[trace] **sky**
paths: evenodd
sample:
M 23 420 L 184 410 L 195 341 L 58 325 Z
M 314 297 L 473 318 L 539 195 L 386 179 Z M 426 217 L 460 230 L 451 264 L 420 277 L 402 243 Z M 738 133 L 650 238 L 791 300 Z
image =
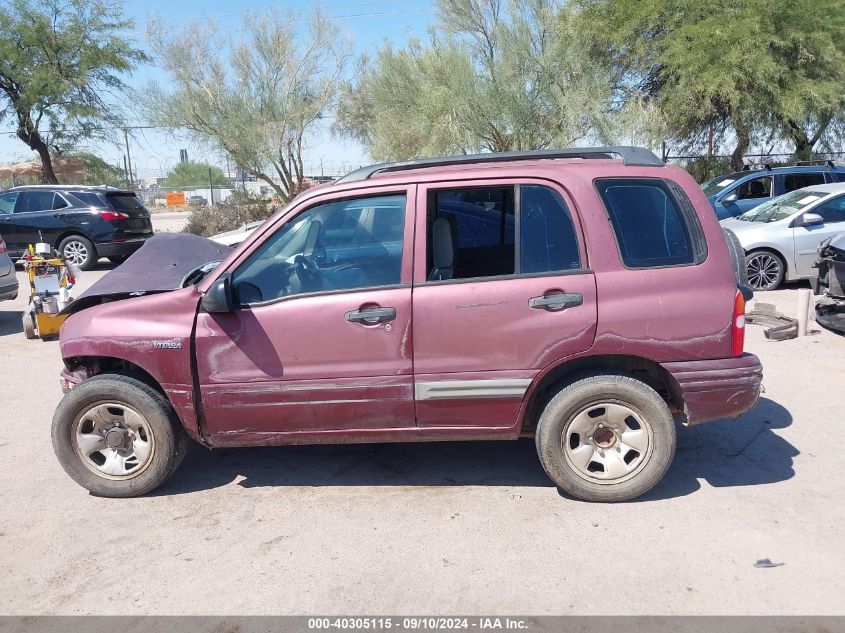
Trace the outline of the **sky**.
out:
M 249 11 L 262 12 L 272 8 L 281 11 L 292 10 L 307 18 L 318 4 L 326 15 L 352 39 L 356 58 L 361 53 L 374 51 L 388 40 L 398 45 L 405 43 L 410 35 L 424 36 L 428 27 L 434 20 L 434 0 L 323 0 L 318 3 L 307 0 L 141 0 L 120 3 L 126 16 L 135 20 L 135 45 L 151 54 L 146 38 L 147 21 L 160 17 L 169 26 L 178 30 L 193 21 L 211 17 L 222 27 L 239 24 L 242 14 Z M 136 174 L 142 178 L 163 175 L 178 162 L 180 148 L 188 149 L 189 159 L 208 162 L 226 168 L 225 158 L 194 145 L 184 138 L 174 138 L 170 133 L 157 130 L 136 130 L 129 140 L 129 151 Z M 325 173 L 344 173 L 370 161 L 365 149 L 354 142 L 333 137 L 328 129 L 329 122 L 309 142 L 303 157 L 307 174 L 319 174 L 322 167 Z M 14 128 L 7 123 L 0 129 L 0 164 L 38 157 L 11 133 Z M 125 151 L 122 134 L 114 138 L 120 143 L 99 143 L 86 148 L 113 165 L 122 164 Z M 141 88 L 153 79 L 162 80 L 166 77 L 152 61 L 124 79 L 130 87 Z M 143 114 L 132 109 L 131 100 L 125 104 L 130 121 L 144 124 Z

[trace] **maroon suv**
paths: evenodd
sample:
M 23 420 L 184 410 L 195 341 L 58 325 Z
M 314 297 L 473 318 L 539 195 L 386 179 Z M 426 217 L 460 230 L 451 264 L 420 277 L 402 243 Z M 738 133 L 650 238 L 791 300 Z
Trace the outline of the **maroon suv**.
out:
M 155 286 L 85 304 L 65 322 L 61 332 L 64 396 L 53 421 L 53 444 L 67 474 L 95 494 L 118 497 L 145 494 L 163 483 L 183 460 L 188 436 L 207 447 L 327 443 L 457 440 L 509 440 L 534 435 L 541 463 L 552 480 L 567 493 L 586 500 L 619 501 L 642 495 L 661 479 L 674 456 L 677 423 L 688 425 L 739 415 L 757 403 L 763 373 L 757 357 L 743 352 L 744 300 L 726 240 L 706 197 L 688 174 L 640 148 L 618 147 L 467 156 L 371 166 L 305 192 L 271 218 L 218 264 L 202 267 L 170 288 Z M 156 243 L 155 237 L 130 262 Z

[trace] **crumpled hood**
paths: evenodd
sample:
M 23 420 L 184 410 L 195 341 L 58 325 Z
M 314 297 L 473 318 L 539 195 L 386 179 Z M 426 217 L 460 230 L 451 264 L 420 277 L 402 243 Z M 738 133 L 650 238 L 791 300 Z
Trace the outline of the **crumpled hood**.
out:
M 105 300 L 116 300 L 139 294 L 168 291 L 179 288 L 186 275 L 205 263 L 222 260 L 234 250 L 197 235 L 182 233 L 164 233 L 158 234 L 146 241 L 144 245 L 119 266 L 102 277 L 67 306 L 62 313 L 71 314 L 101 303 Z

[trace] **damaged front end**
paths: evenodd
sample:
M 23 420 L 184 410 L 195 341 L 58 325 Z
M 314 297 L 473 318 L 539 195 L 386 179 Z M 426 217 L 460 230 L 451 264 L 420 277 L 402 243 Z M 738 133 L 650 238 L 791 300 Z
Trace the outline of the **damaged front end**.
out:
M 816 314 L 815 318 L 818 324 L 837 333 L 845 334 L 845 234 L 824 240 L 817 250 L 819 258 L 814 266 L 818 269 L 818 276 L 813 283 L 815 294 L 824 296 L 817 302 L 815 310 Z
M 231 253 L 233 249 L 196 235 L 180 233 L 166 233 L 157 235 L 147 240 L 144 245 L 119 266 L 105 275 L 68 305 L 61 314 L 72 314 L 100 304 L 134 297 L 170 291 L 198 283 L 211 270 Z

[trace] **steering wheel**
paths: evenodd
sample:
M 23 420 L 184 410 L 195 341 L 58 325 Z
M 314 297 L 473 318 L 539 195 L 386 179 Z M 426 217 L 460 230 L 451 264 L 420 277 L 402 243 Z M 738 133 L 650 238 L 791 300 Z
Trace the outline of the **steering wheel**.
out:
M 315 260 L 310 256 L 299 254 L 294 259 L 295 272 L 302 286 L 310 290 L 315 290 L 320 288 L 322 279 L 319 268 Z

